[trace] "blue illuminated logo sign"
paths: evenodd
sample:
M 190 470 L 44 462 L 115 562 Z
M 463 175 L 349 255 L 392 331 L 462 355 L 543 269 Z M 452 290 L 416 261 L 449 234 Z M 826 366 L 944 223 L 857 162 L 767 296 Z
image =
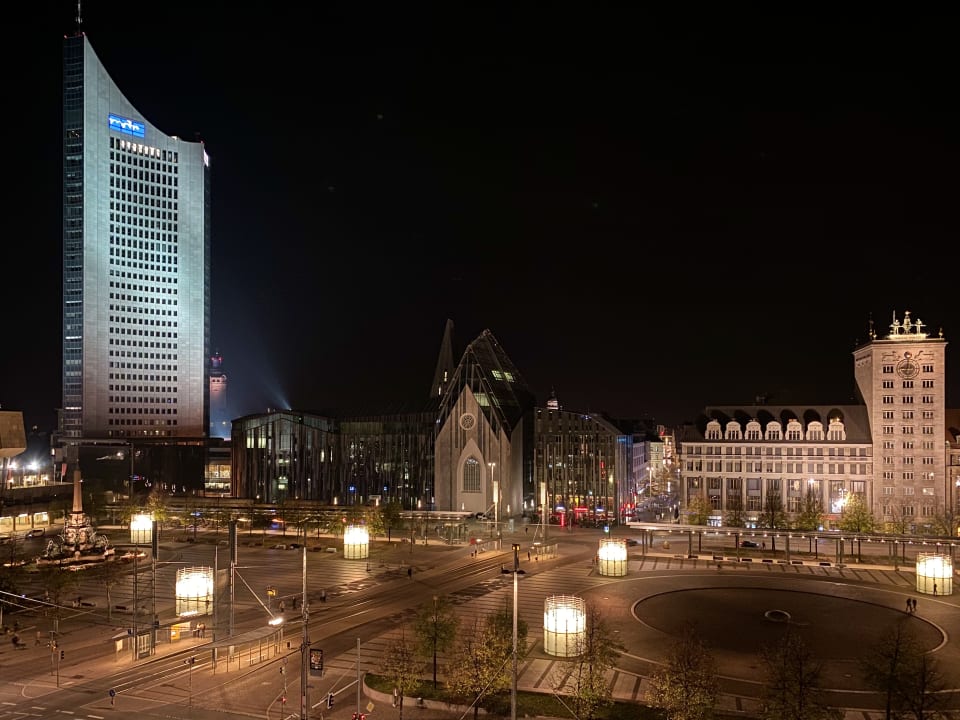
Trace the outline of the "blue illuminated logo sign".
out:
M 110 113 L 108 116 L 108 125 L 110 129 L 139 138 L 145 138 L 145 124 Z

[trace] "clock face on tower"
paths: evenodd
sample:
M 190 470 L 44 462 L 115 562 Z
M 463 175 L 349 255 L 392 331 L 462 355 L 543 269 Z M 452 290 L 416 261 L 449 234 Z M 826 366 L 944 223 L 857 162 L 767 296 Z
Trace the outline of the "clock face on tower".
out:
M 896 370 L 899 376 L 904 379 L 914 379 L 919 373 L 919 367 L 916 361 L 908 357 L 899 362 L 896 367 Z

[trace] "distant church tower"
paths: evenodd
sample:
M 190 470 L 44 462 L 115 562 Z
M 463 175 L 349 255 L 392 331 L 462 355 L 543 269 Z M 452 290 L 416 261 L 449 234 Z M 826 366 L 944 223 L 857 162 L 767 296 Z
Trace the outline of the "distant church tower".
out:
M 227 408 L 227 377 L 222 368 L 223 359 L 218 350 L 210 359 L 209 393 L 210 403 L 210 427 L 209 436 L 229 439 L 231 435 L 231 423 Z
M 937 337 L 930 337 L 919 319 L 914 320 L 907 311 L 901 323 L 894 312 L 889 334 L 879 339 L 871 325 L 868 342 L 854 350 L 854 374 L 858 390 L 867 409 L 873 446 L 873 500 L 871 509 L 877 519 L 900 532 L 917 532 L 943 514 L 951 502 L 952 490 L 948 485 L 944 437 L 945 417 L 945 353 L 947 344 L 941 331 Z

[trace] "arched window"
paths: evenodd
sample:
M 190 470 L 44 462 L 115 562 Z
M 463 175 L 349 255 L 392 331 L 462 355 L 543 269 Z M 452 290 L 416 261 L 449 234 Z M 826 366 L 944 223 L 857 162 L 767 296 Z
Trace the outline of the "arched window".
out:
M 463 470 L 463 493 L 479 493 L 481 488 L 481 467 L 479 462 L 475 457 L 470 457 L 465 462 Z

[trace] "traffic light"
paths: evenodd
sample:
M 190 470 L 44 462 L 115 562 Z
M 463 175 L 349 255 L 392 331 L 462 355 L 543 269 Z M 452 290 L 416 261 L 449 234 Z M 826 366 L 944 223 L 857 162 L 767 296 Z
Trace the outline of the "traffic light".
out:
M 333 707 L 334 705 L 334 696 L 332 693 L 328 693 L 327 699 L 326 706 L 329 709 Z
M 61 649 L 60 652 L 60 660 L 64 660 L 65 658 L 65 651 Z

